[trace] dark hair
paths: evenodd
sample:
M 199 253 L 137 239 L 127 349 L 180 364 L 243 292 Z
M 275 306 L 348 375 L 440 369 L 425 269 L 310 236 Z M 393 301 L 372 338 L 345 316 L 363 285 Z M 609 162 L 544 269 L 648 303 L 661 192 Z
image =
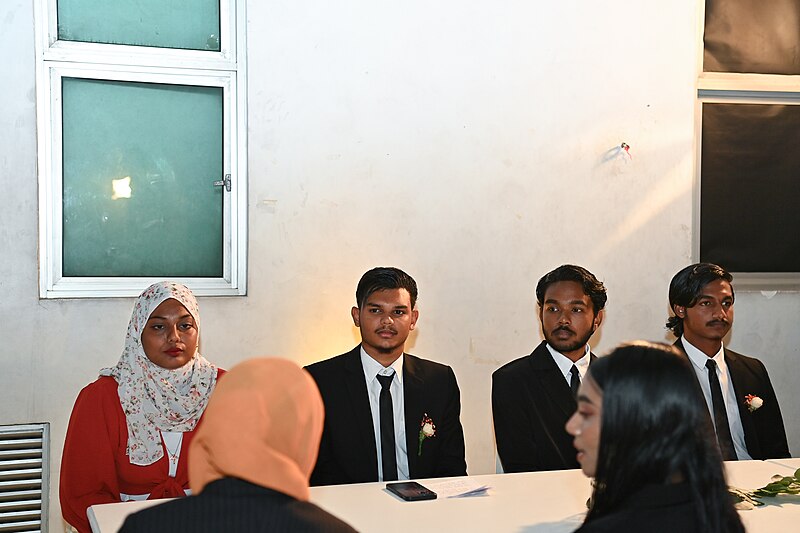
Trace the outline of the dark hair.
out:
M 732 282 L 733 276 L 721 266 L 710 263 L 697 263 L 686 267 L 679 272 L 672 278 L 669 289 L 669 301 L 673 314 L 666 322 L 666 327 L 671 330 L 676 337 L 680 337 L 683 333 L 683 319 L 674 314 L 676 305 L 684 307 L 694 307 L 703 289 L 708 283 L 718 280 Z M 731 295 L 735 298 L 732 286 Z
M 593 314 L 596 316 L 598 312 L 604 308 L 607 301 L 607 296 L 604 284 L 597 279 L 591 272 L 580 266 L 565 264 L 544 275 L 537 283 L 536 292 L 537 301 L 540 307 L 543 305 L 545 293 L 550 284 L 562 281 L 573 281 L 581 284 L 584 292 L 591 299 L 593 306 Z
M 356 301 L 359 308 L 361 308 L 369 297 L 375 292 L 390 289 L 406 289 L 410 296 L 411 309 L 415 308 L 418 292 L 416 282 L 411 276 L 399 269 L 394 267 L 377 267 L 368 271 L 361 277 L 356 290 Z
M 596 359 L 589 367 L 588 376 L 602 392 L 601 428 L 592 505 L 586 518 L 587 522 L 620 510 L 626 499 L 648 484 L 673 482 L 677 479 L 686 483 L 694 505 L 699 531 L 708 532 L 744 531 L 728 492 L 721 460 L 707 406 L 693 370 L 687 358 L 670 345 L 639 342 L 619 346 L 607 356 Z

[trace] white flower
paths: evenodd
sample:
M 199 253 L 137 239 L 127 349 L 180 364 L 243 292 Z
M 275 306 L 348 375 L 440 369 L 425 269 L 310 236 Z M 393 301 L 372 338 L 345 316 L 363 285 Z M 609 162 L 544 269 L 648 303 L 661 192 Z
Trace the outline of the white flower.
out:
M 745 398 L 745 402 L 750 412 L 753 412 L 760 408 L 763 404 L 763 400 L 759 397 L 754 395 L 747 395 Z
M 436 433 L 436 427 L 432 418 L 431 418 L 425 413 L 420 423 L 419 439 L 418 456 L 421 456 L 422 452 L 422 446 L 424 441 L 428 438 L 435 437 Z

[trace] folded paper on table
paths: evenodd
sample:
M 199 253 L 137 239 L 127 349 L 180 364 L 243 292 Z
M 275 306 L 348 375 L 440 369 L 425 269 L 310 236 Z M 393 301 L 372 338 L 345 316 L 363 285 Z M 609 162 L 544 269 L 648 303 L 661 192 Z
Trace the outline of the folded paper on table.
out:
M 471 478 L 465 477 L 446 481 L 434 482 L 426 482 L 425 487 L 437 493 L 439 498 L 471 497 L 472 496 L 485 496 L 490 487 L 479 483 Z

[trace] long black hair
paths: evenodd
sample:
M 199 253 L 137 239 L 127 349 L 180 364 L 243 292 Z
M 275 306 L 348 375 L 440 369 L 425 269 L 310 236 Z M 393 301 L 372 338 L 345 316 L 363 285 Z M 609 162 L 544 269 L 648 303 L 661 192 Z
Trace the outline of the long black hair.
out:
M 686 483 L 695 507 L 699 531 L 714 533 L 745 531 L 727 491 L 722 464 L 706 403 L 689 361 L 672 347 L 662 344 L 638 342 L 618 347 L 607 356 L 599 358 L 591 364 L 588 375 L 602 392 L 602 415 L 594 493 L 586 522 L 622 509 L 626 499 L 648 484 L 665 484 L 679 480 Z

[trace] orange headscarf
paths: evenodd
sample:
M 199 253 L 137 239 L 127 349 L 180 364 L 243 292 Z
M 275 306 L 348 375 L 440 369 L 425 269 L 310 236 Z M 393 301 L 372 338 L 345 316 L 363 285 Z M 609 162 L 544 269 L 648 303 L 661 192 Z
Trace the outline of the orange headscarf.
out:
M 199 494 L 208 483 L 223 477 L 236 477 L 286 494 L 303 501 L 309 500 L 309 479 L 316 460 L 323 427 L 324 409 L 321 397 L 315 383 L 308 373 L 291 361 L 273 358 L 260 358 L 246 361 L 235 366 L 220 379 L 206 409 L 203 422 L 192 441 L 189 453 L 189 477 L 192 493 Z

